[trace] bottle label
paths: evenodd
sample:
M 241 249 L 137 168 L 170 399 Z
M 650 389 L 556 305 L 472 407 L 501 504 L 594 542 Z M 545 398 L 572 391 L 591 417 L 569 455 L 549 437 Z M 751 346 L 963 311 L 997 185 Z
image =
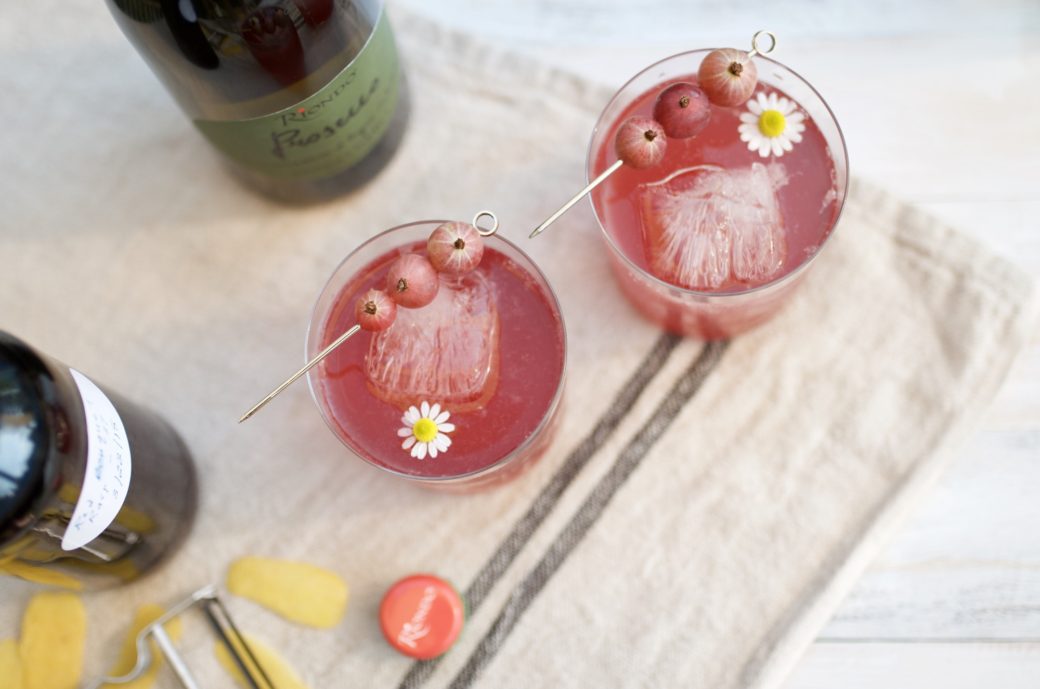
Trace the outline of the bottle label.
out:
M 397 106 L 399 73 L 397 52 L 385 9 L 367 43 L 349 65 L 313 96 L 275 113 L 246 120 L 196 120 L 195 125 L 212 144 L 236 162 L 252 170 L 272 177 L 301 179 L 326 177 L 345 170 L 358 162 L 373 149 L 386 132 Z
M 131 461 L 129 445 L 124 425 L 116 409 L 104 392 L 77 370 L 69 370 L 79 390 L 84 410 L 87 442 L 87 455 L 86 470 L 80 495 L 61 543 L 62 550 L 72 550 L 83 547 L 103 533 L 115 519 L 125 501 L 131 477 Z

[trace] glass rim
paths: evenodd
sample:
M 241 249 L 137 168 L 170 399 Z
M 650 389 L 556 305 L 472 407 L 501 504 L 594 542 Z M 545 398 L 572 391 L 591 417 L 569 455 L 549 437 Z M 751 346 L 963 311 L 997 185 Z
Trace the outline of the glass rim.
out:
M 682 287 L 661 279 L 639 265 L 624 252 L 607 230 L 590 192 L 588 199 L 596 222 L 614 254 L 622 259 L 630 269 L 647 278 L 657 287 L 708 300 L 754 294 L 779 286 L 801 274 L 818 257 L 833 235 L 843 213 L 848 194 L 850 181 L 847 143 L 840 125 L 828 103 L 809 81 L 786 65 L 765 55 L 755 55 L 753 59 L 769 62 L 784 69 L 801 82 L 817 97 L 835 126 L 844 159 L 845 178 L 844 184 L 840 190 L 838 211 L 830 225 L 829 231 L 812 254 L 806 257 L 791 271 L 767 282 L 742 290 L 705 291 Z M 655 68 L 674 59 L 709 52 L 715 48 L 703 48 L 673 54 L 655 62 L 635 74 L 619 87 L 601 111 L 590 136 L 585 164 L 586 185 L 594 179 L 590 174 L 595 153 L 593 146 L 597 135 L 602 127 L 605 114 L 619 99 L 623 91 L 638 79 Z
M 397 470 L 370 460 L 344 439 L 334 426 L 323 406 L 315 385 L 317 366 L 307 372 L 306 377 L 311 396 L 326 426 L 340 442 L 364 462 L 381 470 L 404 479 L 421 483 L 458 483 L 490 473 L 510 463 L 536 442 L 554 419 L 561 404 L 566 380 L 568 347 L 566 326 L 558 298 L 547 277 L 532 258 L 515 244 L 497 233 L 483 239 L 501 241 L 517 253 L 530 264 L 535 276 L 543 283 L 552 308 L 557 316 L 560 324 L 562 353 L 562 370 L 553 397 L 538 423 L 522 442 L 494 463 L 468 472 L 443 476 L 420 476 Z M 450 221 L 431 219 L 414 221 L 391 227 L 371 236 L 348 253 L 336 266 L 320 291 L 311 310 L 304 345 L 304 362 L 310 360 L 311 340 L 318 317 L 318 306 L 347 262 L 367 247 L 391 233 L 421 225 L 437 225 Z

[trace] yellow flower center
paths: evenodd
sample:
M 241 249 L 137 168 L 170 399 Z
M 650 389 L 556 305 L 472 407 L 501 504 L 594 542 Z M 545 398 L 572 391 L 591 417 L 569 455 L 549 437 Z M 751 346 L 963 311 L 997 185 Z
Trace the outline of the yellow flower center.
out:
M 758 126 L 762 134 L 770 138 L 774 138 L 780 136 L 786 128 L 786 120 L 783 114 L 777 110 L 766 110 L 760 116 L 758 122 Z
M 438 431 L 437 426 L 434 421 L 428 418 L 420 418 L 413 426 L 413 434 L 418 441 L 426 443 L 432 442 L 436 438 Z

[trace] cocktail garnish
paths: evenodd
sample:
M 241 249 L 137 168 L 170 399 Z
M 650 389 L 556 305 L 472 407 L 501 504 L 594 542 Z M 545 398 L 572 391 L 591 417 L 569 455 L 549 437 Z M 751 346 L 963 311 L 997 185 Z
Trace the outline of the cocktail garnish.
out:
M 535 238 L 580 200 L 625 164 L 638 169 L 654 166 L 663 159 L 666 147 L 664 137 L 657 136 L 658 132 L 666 134 L 671 129 L 681 135 L 672 138 L 689 138 L 693 134 L 685 134 L 687 120 L 697 119 L 686 116 L 668 116 L 669 126 L 665 127 L 655 106 L 655 121 L 644 118 L 630 118 L 620 127 L 615 139 L 615 149 L 619 159 L 615 162 L 530 233 L 529 238 Z M 761 30 L 752 36 L 752 50 L 747 52 L 734 49 L 721 49 L 713 51 L 703 60 L 698 72 L 699 85 L 712 103 L 721 106 L 734 106 L 746 102 L 757 85 L 757 69 L 751 60 L 753 56 L 771 53 L 776 48 L 776 37 L 772 32 Z M 772 41 L 768 48 L 759 47 L 761 36 L 768 36 Z M 680 97 L 676 107 L 681 111 L 689 107 L 692 99 L 683 107 Z M 662 92 L 661 97 L 665 97 L 674 86 Z M 670 111 L 671 106 L 667 104 L 663 108 Z M 706 118 L 701 128 L 708 123 Z
M 397 312 L 397 305 L 384 290 L 371 289 L 359 298 L 355 307 L 355 314 L 359 326 L 364 330 L 372 332 L 384 330 L 393 323 Z
M 430 261 L 437 271 L 456 276 L 466 273 L 474 269 L 480 264 L 484 252 L 483 242 L 477 228 L 472 224 L 454 221 L 439 225 L 430 236 L 427 245 L 427 253 Z
M 703 89 L 686 82 L 679 82 L 663 90 L 655 104 L 653 112 L 654 119 L 659 123 L 668 137 L 676 139 L 690 138 L 700 133 L 708 124 L 711 117 L 710 102 Z
M 757 151 L 763 159 L 771 154 L 778 157 L 792 150 L 793 144 L 801 141 L 805 126 L 805 115 L 797 109 L 797 105 L 787 98 L 779 96 L 774 92 L 767 96 L 760 92 L 757 97 L 748 101 L 747 105 L 748 111 L 740 114 L 741 123 L 738 128 L 741 140 L 747 143 L 750 151 Z
M 698 71 L 698 81 L 712 103 L 724 107 L 735 107 L 741 105 L 748 100 L 757 85 L 757 69 L 748 52 L 736 49 L 725 48 L 712 51 L 702 61 Z
M 428 305 L 436 297 L 440 283 L 435 268 L 425 256 L 409 253 L 401 256 L 389 267 L 386 283 L 386 290 L 394 301 L 400 306 L 407 308 L 418 308 Z
M 660 163 L 664 158 L 667 146 L 667 140 L 664 130 L 660 124 L 651 118 L 630 118 L 619 128 L 615 140 L 615 151 L 620 161 L 629 166 L 638 169 L 642 169 L 652 167 Z
M 328 345 L 291 376 L 239 418 L 239 423 L 248 419 L 294 382 L 361 330 L 378 331 L 387 329 L 396 320 L 396 307 L 417 308 L 430 304 L 437 296 L 439 285 L 437 270 L 429 258 L 412 253 L 399 257 L 388 271 L 386 291 L 370 290 L 357 301 L 355 311 L 358 322 Z M 500 226 L 497 217 L 492 211 L 482 210 L 475 215 L 472 224 L 454 222 L 444 223 L 434 230 L 427 243 L 428 251 L 431 244 L 438 244 L 445 235 L 454 235 L 451 248 L 459 255 L 441 253 L 438 261 L 446 274 L 459 276 L 476 268 L 483 255 L 482 238 L 495 234 Z M 482 218 L 490 219 L 492 226 L 484 230 L 479 224 Z
M 446 452 L 451 445 L 451 439 L 447 434 L 455 431 L 455 425 L 447 421 L 451 415 L 438 404 L 431 405 L 424 400 L 419 407 L 411 406 L 401 417 L 402 428 L 398 429 L 398 436 L 403 438 L 402 449 L 409 451 L 412 457 L 423 461 L 428 454 L 430 458 L 436 458 L 438 454 Z

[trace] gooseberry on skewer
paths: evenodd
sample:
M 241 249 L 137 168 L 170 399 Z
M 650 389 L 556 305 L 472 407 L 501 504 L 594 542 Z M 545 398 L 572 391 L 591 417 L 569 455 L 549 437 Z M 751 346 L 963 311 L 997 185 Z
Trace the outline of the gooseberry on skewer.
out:
M 703 90 L 690 83 L 680 82 L 669 87 L 660 94 L 654 106 L 653 116 L 669 138 L 682 139 L 693 137 L 701 132 L 707 125 L 711 119 L 710 102 Z
M 643 169 L 659 164 L 664 158 L 667 146 L 667 140 L 664 130 L 658 122 L 649 118 L 630 118 L 619 128 L 615 140 L 615 150 L 620 162 L 636 169 Z
M 396 317 L 397 305 L 384 290 L 371 289 L 359 298 L 356 303 L 355 314 L 358 325 L 364 330 L 373 332 L 383 330 L 389 327 Z
M 620 127 L 615 139 L 615 148 L 619 159 L 610 166 L 531 232 L 530 238 L 537 236 L 580 200 L 624 165 L 639 169 L 653 166 L 663 160 L 666 142 L 657 132 L 662 132 L 674 138 L 689 138 L 705 127 L 711 111 L 705 107 L 704 123 L 699 122 L 700 104 L 695 105 L 695 110 L 686 111 L 700 94 L 691 90 L 672 103 L 670 91 L 681 85 L 701 91 L 711 103 L 722 106 L 738 105 L 749 98 L 757 84 L 757 70 L 751 60 L 754 55 L 770 53 L 776 46 L 776 36 L 767 31 L 757 31 L 752 38 L 752 50 L 748 52 L 732 49 L 714 50 L 703 60 L 698 72 L 699 89 L 691 84 L 677 84 L 663 91 L 655 105 L 654 120 L 643 118 L 630 118 Z M 768 36 L 772 42 L 768 48 L 760 48 L 758 42 L 763 35 Z
M 702 61 L 698 71 L 698 81 L 708 98 L 713 104 L 725 107 L 731 107 L 743 104 L 750 98 L 758 82 L 757 69 L 748 52 L 730 48 L 712 50 Z
M 391 265 L 387 276 L 386 289 L 392 299 L 400 306 L 408 308 L 419 308 L 432 302 L 438 292 L 439 280 L 436 270 L 427 258 L 410 252 L 401 256 Z
M 456 276 L 466 273 L 476 268 L 482 259 L 484 249 L 482 239 L 476 227 L 468 223 L 453 221 L 440 224 L 431 234 L 427 243 L 427 254 L 430 262 L 437 271 Z
M 398 306 L 409 308 L 419 308 L 432 302 L 439 290 L 440 280 L 438 270 L 450 275 L 459 275 L 475 269 L 483 256 L 483 237 L 494 235 L 499 227 L 498 218 L 490 211 L 484 210 L 477 213 L 472 224 L 457 222 L 444 223 L 436 228 L 427 241 L 427 257 L 412 253 L 405 254 L 397 258 L 388 270 L 385 290 L 370 289 L 356 301 L 354 311 L 357 322 L 313 357 L 300 369 L 239 418 L 240 423 L 248 419 L 289 386 L 361 330 L 376 332 L 389 328 L 396 318 Z M 481 228 L 478 224 L 483 217 L 492 220 L 491 228 Z M 439 267 L 435 268 L 432 258 Z

